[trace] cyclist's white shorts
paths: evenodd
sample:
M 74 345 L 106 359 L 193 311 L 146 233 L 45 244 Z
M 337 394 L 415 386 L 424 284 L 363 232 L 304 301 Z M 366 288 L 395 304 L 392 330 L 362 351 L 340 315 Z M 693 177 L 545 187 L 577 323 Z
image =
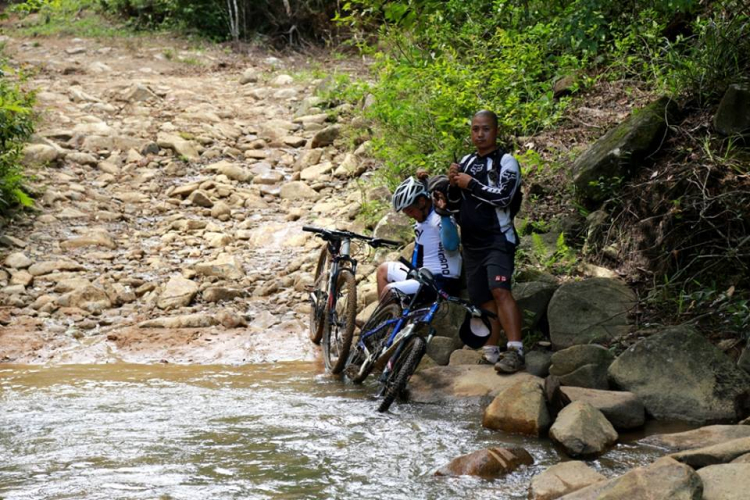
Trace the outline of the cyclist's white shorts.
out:
M 411 295 L 417 293 L 419 286 L 419 281 L 412 279 L 407 279 L 408 273 L 408 268 L 399 262 L 388 262 L 387 275 L 388 289 L 397 289 L 406 294 Z

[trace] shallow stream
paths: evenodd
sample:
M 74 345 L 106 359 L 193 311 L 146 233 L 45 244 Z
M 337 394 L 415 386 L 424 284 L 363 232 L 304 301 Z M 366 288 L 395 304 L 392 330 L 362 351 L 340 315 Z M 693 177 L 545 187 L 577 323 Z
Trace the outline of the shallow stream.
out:
M 324 375 L 316 363 L 278 363 L 238 367 L 117 364 L 45 367 L 1 365 L 0 374 L 0 499 L 82 499 L 387 498 L 391 499 L 486 498 L 525 499 L 530 477 L 563 458 L 550 442 L 489 431 L 481 428 L 481 407 L 396 404 L 388 414 L 376 413 L 372 386 L 356 387 Z M 523 446 L 534 456 L 535 464 L 496 481 L 434 477 L 434 472 L 456 456 L 491 446 Z M 606 475 L 620 474 L 633 466 L 652 461 L 660 451 L 632 443 L 625 442 L 590 464 Z

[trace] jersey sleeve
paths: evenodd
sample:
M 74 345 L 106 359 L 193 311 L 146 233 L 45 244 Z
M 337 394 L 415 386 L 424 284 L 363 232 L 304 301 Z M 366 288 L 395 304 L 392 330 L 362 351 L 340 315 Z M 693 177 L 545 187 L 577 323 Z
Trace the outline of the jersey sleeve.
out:
M 440 236 L 442 244 L 446 251 L 450 252 L 454 252 L 458 250 L 460 241 L 458 230 L 453 217 L 449 216 L 442 216 L 441 219 Z
M 484 185 L 475 179 L 471 180 L 468 186 L 472 196 L 477 199 L 496 207 L 504 208 L 509 206 L 517 189 L 519 188 L 520 182 L 520 167 L 517 161 L 513 156 L 506 154 L 501 159 L 500 173 L 497 187 Z

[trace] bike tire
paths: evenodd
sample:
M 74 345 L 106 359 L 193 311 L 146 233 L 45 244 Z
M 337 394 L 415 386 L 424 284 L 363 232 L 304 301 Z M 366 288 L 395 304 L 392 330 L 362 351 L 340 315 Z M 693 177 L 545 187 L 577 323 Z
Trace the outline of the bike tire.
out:
M 351 351 L 346 366 L 345 371 L 348 378 L 355 384 L 360 384 L 367 378 L 374 368 L 375 363 L 370 364 L 364 372 L 360 373 L 360 369 L 364 360 L 364 354 L 357 345 Z M 400 303 L 393 302 L 380 308 L 372 315 L 361 329 L 361 332 L 366 332 L 372 330 L 385 321 L 395 319 L 400 317 L 402 313 L 402 309 Z M 368 349 L 373 350 L 379 350 L 379 344 L 390 336 L 393 327 L 385 328 L 367 339 Z
M 379 413 L 387 411 L 395 400 L 403 391 L 406 387 L 408 381 L 415 371 L 426 351 L 427 345 L 426 340 L 419 336 L 415 336 L 408 340 L 408 343 L 396 361 L 396 365 L 386 381 L 386 387 L 381 401 L 378 408 Z
M 356 313 L 356 282 L 354 274 L 348 269 L 342 269 L 337 277 L 336 294 L 334 301 L 334 309 L 331 314 L 325 314 L 326 325 L 323 329 L 322 344 L 324 359 L 327 370 L 334 374 L 342 373 L 348 358 L 354 333 Z M 329 323 L 332 318 L 335 324 Z
M 321 249 L 316 266 L 312 288 L 312 293 L 317 296 L 317 303 L 311 299 L 311 308 L 309 318 L 309 338 L 315 345 L 320 344 L 325 326 L 325 315 L 327 296 L 327 284 L 328 271 L 330 267 L 330 259 L 327 247 L 323 246 Z

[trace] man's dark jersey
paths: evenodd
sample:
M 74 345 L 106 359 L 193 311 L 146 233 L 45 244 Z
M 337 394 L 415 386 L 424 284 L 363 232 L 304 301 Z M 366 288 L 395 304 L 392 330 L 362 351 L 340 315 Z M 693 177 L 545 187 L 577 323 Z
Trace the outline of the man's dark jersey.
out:
M 519 164 L 513 156 L 498 149 L 484 157 L 476 153 L 465 156 L 460 163 L 460 171 L 473 177 L 466 190 L 453 186 L 449 190 L 448 196 L 450 204 L 459 208 L 457 221 L 461 228 L 461 241 L 466 249 L 504 248 L 505 243 L 518 244 L 510 208 L 514 195 L 521 185 L 521 176 Z M 499 168 L 495 165 L 499 161 Z

